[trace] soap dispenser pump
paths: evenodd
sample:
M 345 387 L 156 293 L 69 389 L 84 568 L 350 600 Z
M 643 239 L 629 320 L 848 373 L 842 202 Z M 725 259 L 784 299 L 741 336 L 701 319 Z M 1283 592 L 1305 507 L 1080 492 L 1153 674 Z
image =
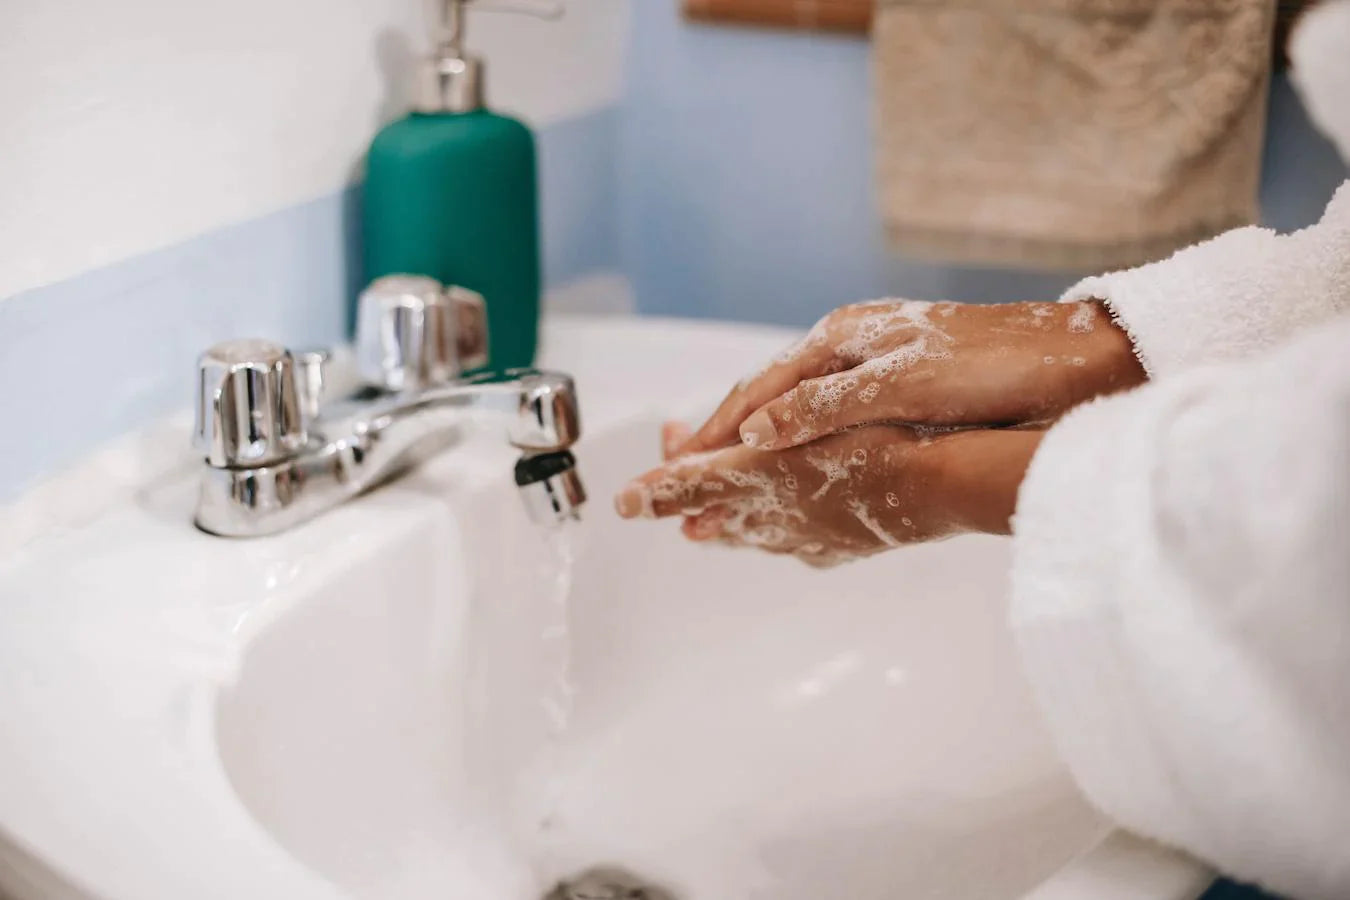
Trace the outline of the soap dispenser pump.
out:
M 422 275 L 479 292 L 485 299 L 489 329 L 489 365 L 497 369 L 530 366 L 536 351 L 541 277 L 535 142 L 529 127 L 517 120 L 486 109 L 483 61 L 465 51 L 466 7 L 554 18 L 562 12 L 561 4 L 544 0 L 441 0 L 436 49 L 420 68 L 414 111 L 380 130 L 369 150 L 363 204 L 365 276 L 368 281 L 390 274 Z

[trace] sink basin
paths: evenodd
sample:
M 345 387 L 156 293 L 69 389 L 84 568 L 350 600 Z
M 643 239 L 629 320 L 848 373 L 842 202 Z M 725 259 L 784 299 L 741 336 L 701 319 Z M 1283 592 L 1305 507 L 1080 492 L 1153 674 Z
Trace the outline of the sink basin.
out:
M 1196 862 L 1114 832 L 1080 797 L 1041 725 L 1004 623 L 1009 545 L 999 538 L 967 537 L 905 550 L 822 573 L 788 560 L 684 543 L 671 523 L 620 523 L 606 502 L 622 480 L 655 460 L 657 425 L 665 415 L 697 416 L 735 376 L 791 339 L 779 330 L 673 322 L 576 320 L 549 327 L 545 364 L 575 373 L 587 422 L 577 456 L 594 501 L 581 524 L 551 535 L 531 526 L 508 480 L 513 454 L 491 441 L 474 442 L 309 525 L 264 541 L 222 541 L 191 529 L 192 461 L 84 525 L 40 541 L 0 567 L 0 894 L 121 898 L 349 897 L 526 900 L 591 867 L 618 867 L 688 900 L 783 900 L 927 898 L 1195 898 L 1209 877 Z

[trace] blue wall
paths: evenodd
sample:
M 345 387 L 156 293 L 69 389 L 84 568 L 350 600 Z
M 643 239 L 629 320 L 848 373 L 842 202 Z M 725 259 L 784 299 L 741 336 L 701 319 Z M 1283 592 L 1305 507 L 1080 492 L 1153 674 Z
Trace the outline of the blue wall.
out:
M 886 249 L 874 202 L 868 49 L 863 39 L 684 24 L 676 2 L 633 2 L 628 92 L 620 125 L 621 167 L 620 219 L 624 260 L 642 312 L 807 325 L 836 304 L 885 294 L 978 301 L 1054 298 L 1075 276 L 939 266 L 901 258 Z M 1291 90 L 1281 81 L 1274 91 L 1265 201 L 1269 221 L 1284 228 L 1312 222 L 1345 170 L 1331 147 L 1311 130 Z

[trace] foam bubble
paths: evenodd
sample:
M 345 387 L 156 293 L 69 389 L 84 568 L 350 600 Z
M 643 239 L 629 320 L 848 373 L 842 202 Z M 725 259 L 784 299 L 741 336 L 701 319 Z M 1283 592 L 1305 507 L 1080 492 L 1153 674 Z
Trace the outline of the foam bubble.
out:
M 813 387 L 809 392 L 808 403 L 813 411 L 818 415 L 834 412 L 838 409 L 844 397 L 859 385 L 859 380 L 857 374 L 844 374 L 821 379 L 813 383 Z
M 889 507 L 899 507 L 899 497 L 893 492 L 888 492 L 885 496 L 885 499 Z
M 945 318 L 953 315 L 960 304 L 907 300 L 883 299 L 856 303 L 818 321 L 806 335 L 773 358 L 757 371 L 738 382 L 737 389 L 743 391 L 774 367 L 794 362 L 810 350 L 828 343 L 833 335 L 839 338 L 833 352 L 838 366 L 833 371 L 843 371 L 877 357 L 891 345 L 898 334 L 911 333 L 904 345 L 909 349 L 892 359 L 888 373 L 920 358 L 949 355 L 944 349 L 953 339 L 930 321 L 930 311 Z M 843 394 L 857 387 L 856 379 L 822 384 L 810 400 L 814 412 L 830 412 L 837 408 Z M 869 402 L 877 396 L 874 389 L 863 402 Z M 784 413 L 783 420 L 790 420 L 790 415 Z
M 847 506 L 849 512 L 870 532 L 885 545 L 892 547 L 899 546 L 902 542 L 884 529 L 881 525 L 871 514 L 865 503 L 856 499 L 849 499 Z
M 742 535 L 746 542 L 756 546 L 765 547 L 778 547 L 783 545 L 788 541 L 789 535 L 787 529 L 780 525 L 769 523 L 745 528 Z
M 720 450 L 708 450 L 682 455 L 672 462 L 676 471 L 685 474 L 691 474 L 707 467 L 721 452 Z
M 643 510 L 645 515 L 655 516 L 654 506 L 655 502 L 674 503 L 683 508 L 693 505 L 696 493 L 696 483 L 676 475 L 668 475 L 654 482 L 643 491 Z
M 837 345 L 836 354 L 839 358 L 856 365 L 877 355 L 893 335 L 902 332 L 915 332 L 919 335 L 929 333 L 940 334 L 939 330 L 929 321 L 929 312 L 934 304 L 923 301 L 904 300 L 900 301 L 880 301 L 874 304 L 856 304 L 851 309 L 867 309 L 875 306 L 877 310 L 858 316 L 853 326 L 853 333 Z
M 835 483 L 848 480 L 849 476 L 846 467 L 837 460 L 824 456 L 809 454 L 806 457 L 807 462 L 823 474 L 826 480 L 811 496 L 811 500 L 818 500 L 825 496 Z
M 931 332 L 922 333 L 904 344 L 882 355 L 866 360 L 858 366 L 857 371 L 870 378 L 879 381 L 912 367 L 918 361 L 948 358 L 952 355 L 949 346 L 952 341 L 948 336 L 935 330 Z
M 1069 331 L 1073 333 L 1089 333 L 1095 330 L 1095 318 L 1094 311 L 1090 303 L 1082 302 L 1077 304 L 1067 323 Z
M 769 476 L 765 473 L 753 470 L 728 469 L 721 472 L 721 477 L 733 485 L 740 488 L 755 487 L 765 490 L 771 490 L 773 485 Z

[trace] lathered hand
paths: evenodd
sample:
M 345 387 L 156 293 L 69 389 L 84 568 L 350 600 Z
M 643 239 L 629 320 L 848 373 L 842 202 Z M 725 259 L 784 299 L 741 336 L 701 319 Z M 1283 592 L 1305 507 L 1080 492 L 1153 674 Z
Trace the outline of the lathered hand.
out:
M 616 509 L 624 518 L 685 516 L 684 533 L 693 540 L 712 540 L 794 556 L 814 566 L 829 566 L 904 545 L 969 531 L 1007 532 L 1019 482 L 1041 436 L 1037 431 L 980 431 L 927 435 L 906 426 L 881 425 L 859 428 L 821 438 L 812 444 L 769 453 L 743 446 L 676 457 L 634 480 L 616 497 Z
M 817 323 L 806 337 L 733 389 L 710 419 L 679 450 L 686 453 L 719 448 L 739 442 L 758 449 L 779 449 L 808 443 L 824 435 L 863 424 L 900 422 L 933 426 L 1000 425 L 1053 420 L 1069 408 L 1095 396 L 1135 386 L 1146 378 L 1128 340 L 1100 303 L 1018 303 L 987 305 L 889 300 L 840 307 Z

